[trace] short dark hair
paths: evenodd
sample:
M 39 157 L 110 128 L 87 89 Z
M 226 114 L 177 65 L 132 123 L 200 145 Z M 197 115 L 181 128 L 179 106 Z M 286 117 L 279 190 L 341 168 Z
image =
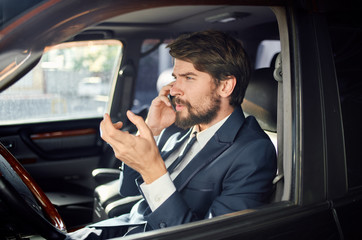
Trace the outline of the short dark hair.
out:
M 221 81 L 226 79 L 230 76 L 234 76 L 236 79 L 236 85 L 230 99 L 230 105 L 235 106 L 239 105 L 242 103 L 249 80 L 250 76 L 250 66 L 249 59 L 241 43 L 241 42 L 222 32 L 218 31 L 209 30 L 207 31 L 197 32 L 190 34 L 186 34 L 182 35 L 168 45 L 170 55 L 176 59 L 191 62 L 198 71 L 206 72 L 212 76 L 217 86 Z

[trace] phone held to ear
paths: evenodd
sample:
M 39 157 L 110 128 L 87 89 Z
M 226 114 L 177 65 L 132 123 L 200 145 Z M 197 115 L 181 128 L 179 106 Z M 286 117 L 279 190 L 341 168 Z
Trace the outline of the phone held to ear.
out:
M 174 111 L 176 111 L 174 104 L 172 100 L 174 97 L 175 96 L 171 96 L 169 93 L 167 96 L 169 100 Z

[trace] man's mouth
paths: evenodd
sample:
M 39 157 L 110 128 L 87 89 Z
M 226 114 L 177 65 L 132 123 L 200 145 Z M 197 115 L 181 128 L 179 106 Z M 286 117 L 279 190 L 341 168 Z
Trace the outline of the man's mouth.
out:
M 183 110 L 186 106 L 186 102 L 177 98 L 174 102 L 175 108 L 177 112 L 182 111 L 182 108 Z
M 177 112 L 181 111 L 184 107 L 184 105 L 180 104 L 176 104 L 175 108 Z

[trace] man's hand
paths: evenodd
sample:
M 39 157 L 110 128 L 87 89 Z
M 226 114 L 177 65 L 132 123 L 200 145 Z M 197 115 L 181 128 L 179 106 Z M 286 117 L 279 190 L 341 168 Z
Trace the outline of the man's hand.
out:
M 158 96 L 152 101 L 146 121 L 147 124 L 152 132 L 153 136 L 158 136 L 162 130 L 168 127 L 174 123 L 176 119 L 176 114 L 172 107 L 170 102 L 167 96 L 169 94 L 174 82 L 172 82 L 161 89 Z
M 127 116 L 132 123 L 135 124 L 138 129 L 139 135 L 135 136 L 126 132 L 119 130 L 122 126 L 124 124 L 120 122 L 114 124 L 112 123 L 109 115 L 105 114 L 104 118 L 100 125 L 102 139 L 106 141 L 112 147 L 116 157 L 130 167 L 140 173 L 146 184 L 149 184 L 163 175 L 167 172 L 164 162 L 161 157 L 153 136 L 151 131 L 141 117 L 134 114 L 130 111 L 128 111 Z

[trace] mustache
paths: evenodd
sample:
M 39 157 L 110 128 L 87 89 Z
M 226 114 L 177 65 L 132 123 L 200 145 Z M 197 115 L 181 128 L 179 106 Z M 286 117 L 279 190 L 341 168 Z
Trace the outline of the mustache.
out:
M 175 104 L 173 105 L 177 104 L 184 105 L 188 107 L 191 107 L 191 105 L 188 101 L 180 99 L 181 98 L 175 97 L 172 99 L 172 104 Z

